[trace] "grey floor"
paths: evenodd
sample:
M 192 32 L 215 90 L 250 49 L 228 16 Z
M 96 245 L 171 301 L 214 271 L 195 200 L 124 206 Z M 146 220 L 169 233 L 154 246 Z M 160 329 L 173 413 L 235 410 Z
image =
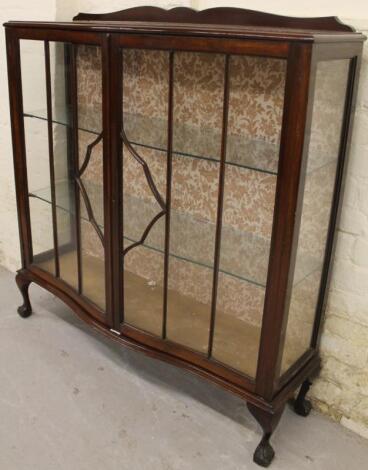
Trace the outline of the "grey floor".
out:
M 48 293 L 33 285 L 30 290 L 35 314 L 27 319 L 22 319 L 15 313 L 21 297 L 15 286 L 14 275 L 0 268 L 0 470 L 198 470 L 234 470 L 259 468 L 252 461 L 252 454 L 261 436 L 260 431 L 241 400 L 190 374 L 144 356 L 121 348 L 100 337 L 79 321 L 65 305 Z M 284 469 L 301 470 L 305 469 L 344 470 L 366 469 L 368 460 L 368 442 L 314 412 L 308 419 L 300 418 L 287 409 L 273 438 L 276 456 L 271 468 L 275 470 Z

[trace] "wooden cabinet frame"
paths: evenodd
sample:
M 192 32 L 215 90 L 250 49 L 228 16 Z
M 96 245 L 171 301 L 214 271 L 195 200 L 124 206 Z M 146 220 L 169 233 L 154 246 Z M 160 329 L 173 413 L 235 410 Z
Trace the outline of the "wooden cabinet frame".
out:
M 266 466 L 272 460 L 273 452 L 269 439 L 280 418 L 286 402 L 303 383 L 295 408 L 300 414 L 307 414 L 308 408 L 305 398 L 310 378 L 319 372 L 320 366 L 318 350 L 320 327 L 325 307 L 343 191 L 347 155 L 350 143 L 362 47 L 363 36 L 332 18 L 301 19 L 282 17 L 229 8 L 207 10 L 202 12 L 181 8 L 167 11 L 151 7 L 144 7 L 103 15 L 79 14 L 74 23 L 8 22 L 6 26 L 10 103 L 22 263 L 16 279 L 25 302 L 18 312 L 25 317 L 32 313 L 27 288 L 33 282 L 55 294 L 73 309 L 81 319 L 112 340 L 201 375 L 245 399 L 251 411 L 264 430 L 264 437 L 255 454 L 256 463 Z M 243 54 L 287 59 L 287 68 L 279 163 L 269 265 L 256 379 L 252 379 L 210 357 L 213 332 L 219 257 L 219 225 L 217 225 L 213 301 L 211 320 L 209 357 L 202 355 L 165 339 L 165 321 L 161 339 L 123 323 L 121 284 L 123 275 L 122 256 L 122 177 L 116 169 L 122 166 L 121 148 L 122 52 L 124 48 L 161 49 L 169 51 L 171 58 L 174 51 L 194 51 L 223 53 L 227 59 L 230 54 Z M 32 264 L 32 241 L 29 212 L 19 44 L 20 38 L 44 41 L 47 50 L 49 41 L 64 41 L 73 45 L 90 44 L 101 46 L 102 62 L 104 186 L 106 307 L 106 315 L 63 281 Z M 303 197 L 317 61 L 322 59 L 350 59 L 350 65 L 333 200 L 313 334 L 309 350 L 280 378 L 281 358 L 285 336 Z M 219 193 L 223 190 L 223 170 L 226 141 L 226 117 L 228 105 L 227 69 L 225 72 L 224 107 Z M 170 60 L 168 135 L 168 169 L 169 173 L 172 148 L 172 59 Z M 75 103 L 75 58 L 72 51 L 70 94 Z M 78 125 L 75 105 L 73 114 L 74 132 L 71 145 L 76 145 Z M 222 206 L 220 202 L 217 209 L 221 215 Z M 51 78 L 46 76 L 49 88 Z

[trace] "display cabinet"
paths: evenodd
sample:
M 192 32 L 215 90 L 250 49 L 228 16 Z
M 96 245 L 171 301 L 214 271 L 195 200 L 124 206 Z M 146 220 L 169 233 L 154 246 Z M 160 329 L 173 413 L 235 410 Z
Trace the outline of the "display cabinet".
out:
M 25 303 L 17 310 L 23 318 L 31 314 L 28 286 L 33 281 L 62 299 L 86 322 L 115 341 L 194 372 L 243 397 L 265 433 L 254 455 L 255 462 L 267 467 L 275 454 L 269 441 L 287 402 L 301 386 L 293 405 L 297 413 L 306 416 L 311 406 L 305 398 L 311 379 L 319 370 L 318 344 L 339 215 L 362 45 L 365 37 L 333 18 L 290 18 L 231 8 L 217 8 L 199 12 L 181 7 L 168 11 L 153 7 L 141 7 L 108 14 L 80 14 L 71 23 L 6 22 L 10 101 L 22 261 L 16 279 Z

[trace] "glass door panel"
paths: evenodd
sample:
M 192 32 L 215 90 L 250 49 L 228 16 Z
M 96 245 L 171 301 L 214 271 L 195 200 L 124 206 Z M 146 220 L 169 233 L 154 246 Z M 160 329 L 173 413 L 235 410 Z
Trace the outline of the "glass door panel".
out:
M 215 54 L 179 52 L 175 54 L 174 66 L 173 103 L 173 147 L 171 192 L 170 251 L 168 269 L 167 328 L 167 338 L 182 345 L 207 354 L 210 328 L 216 222 L 221 144 L 221 134 L 224 80 L 224 56 Z M 207 146 L 208 139 L 212 144 Z
M 214 358 L 254 378 L 256 373 L 270 246 L 275 196 L 285 86 L 286 60 L 241 56 L 231 56 L 229 60 L 229 99 L 226 155 L 225 159 L 221 240 L 215 328 L 212 354 Z M 242 142 L 242 145 L 234 146 L 234 142 Z
M 169 53 L 164 51 L 128 49 L 122 51 L 123 85 L 123 127 L 122 131 L 123 147 L 123 255 L 124 269 L 124 322 L 158 336 L 162 336 L 163 322 L 164 296 L 165 199 L 166 200 L 168 87 L 169 67 Z
M 103 310 L 105 309 L 105 270 L 103 240 L 103 184 L 102 133 L 102 80 L 101 51 L 97 46 L 75 45 L 59 42 L 20 40 L 24 120 L 33 257 L 33 263 L 60 278 Z
M 198 352 L 251 376 L 255 376 L 272 226 L 284 96 L 286 65 L 285 60 L 188 52 L 172 52 L 123 49 L 123 151 L 124 321 L 130 325 Z
M 310 347 L 311 340 L 322 272 L 337 167 L 350 61 L 349 59 L 318 62 L 316 70 L 315 93 L 313 104 L 311 128 L 304 193 L 295 267 L 281 369 L 281 375 L 302 356 Z

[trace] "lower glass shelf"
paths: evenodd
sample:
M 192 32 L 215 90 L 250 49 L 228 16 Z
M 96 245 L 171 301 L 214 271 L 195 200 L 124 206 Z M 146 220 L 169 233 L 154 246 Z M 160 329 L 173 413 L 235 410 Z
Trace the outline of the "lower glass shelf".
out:
M 266 285 L 270 240 L 261 236 L 223 225 L 222 229 L 221 254 L 221 263 L 220 272 L 247 282 L 264 288 Z M 215 224 L 204 219 L 177 210 L 171 209 L 171 226 L 176 228 L 178 233 L 171 237 L 170 256 L 213 269 L 213 238 L 215 231 Z M 149 221 L 158 213 L 160 209 L 157 203 L 151 200 L 145 200 L 129 194 L 124 194 L 124 219 L 125 223 L 124 234 L 124 248 L 140 239 Z M 84 184 L 98 225 L 103 229 L 103 187 L 89 181 L 85 181 Z M 60 209 L 73 213 L 74 208 L 73 203 L 74 199 L 73 188 L 67 181 L 61 181 L 56 184 L 56 206 Z M 294 285 L 296 285 L 321 266 L 322 261 L 309 252 L 302 256 L 302 262 L 298 263 L 294 277 Z M 161 224 L 162 220 L 154 225 L 142 246 L 162 253 L 164 245 L 164 231 Z M 49 186 L 30 193 L 30 197 L 34 197 L 51 204 L 51 191 Z M 193 233 L 197 233 L 196 240 L 202 240 L 199 246 L 193 246 L 191 237 Z M 81 214 L 83 219 L 87 220 L 87 215 L 82 203 Z

